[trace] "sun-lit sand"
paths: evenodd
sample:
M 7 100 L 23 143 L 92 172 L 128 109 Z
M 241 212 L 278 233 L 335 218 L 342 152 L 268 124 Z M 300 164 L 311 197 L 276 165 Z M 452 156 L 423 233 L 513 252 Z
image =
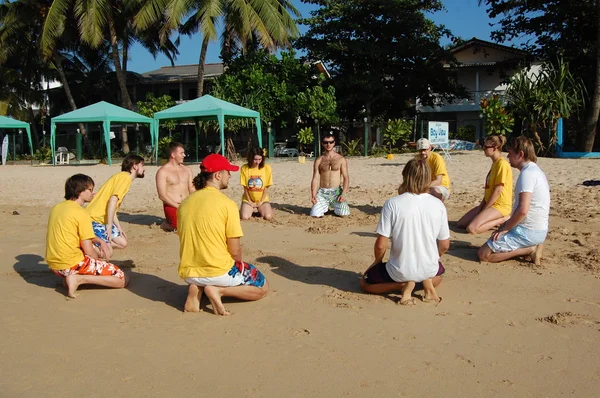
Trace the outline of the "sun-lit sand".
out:
M 224 301 L 233 316 L 224 318 L 213 315 L 206 297 L 199 313 L 183 313 L 187 288 L 177 275 L 178 236 L 161 231 L 162 207 L 157 197 L 154 179 L 157 166 L 147 166 L 146 179 L 135 180 L 119 214 L 130 241 L 128 249 L 115 252 L 114 263 L 130 270 L 131 284 L 125 291 L 83 287 L 77 300 L 67 300 L 60 279 L 49 272 L 44 261 L 46 223 L 51 206 L 62 199 L 65 178 L 76 173 L 89 174 L 99 187 L 119 166 L 0 167 L 0 254 L 2 258 L 0 280 L 0 332 L 0 396 L 199 396 L 302 397 L 481 396 L 597 396 L 600 389 L 600 186 L 582 186 L 584 180 L 600 179 L 600 160 L 539 159 L 539 164 L 550 180 L 552 199 L 550 230 L 540 269 L 521 259 L 501 264 L 480 264 L 475 251 L 489 236 L 471 236 L 454 229 L 455 221 L 482 198 L 484 179 L 491 163 L 480 151 L 455 153 L 448 167 L 454 191 L 447 205 L 451 228 L 451 248 L 442 260 L 447 271 L 437 293 L 445 299 L 437 306 L 417 300 L 414 307 L 397 306 L 399 295 L 373 296 L 359 292 L 359 275 L 372 261 L 375 230 L 381 206 L 398 188 L 402 168 L 411 155 L 398 155 L 393 160 L 350 158 L 350 218 L 309 218 L 311 163 L 301 164 L 293 160 L 272 161 L 274 184 L 269 194 L 275 209 L 275 221 L 268 223 L 257 218 L 243 223 L 244 260 L 256 264 L 268 277 L 272 291 L 264 300 L 250 303 Z M 226 193 L 239 203 L 242 192 L 236 172 Z

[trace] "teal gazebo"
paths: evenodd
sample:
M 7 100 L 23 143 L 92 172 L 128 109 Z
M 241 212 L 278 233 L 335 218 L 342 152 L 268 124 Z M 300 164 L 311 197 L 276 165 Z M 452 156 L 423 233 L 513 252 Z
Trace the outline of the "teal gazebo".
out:
M 154 128 L 154 124 L 152 119 L 129 110 L 103 101 L 99 102 L 64 114 L 51 119 L 51 143 L 53 166 L 56 162 L 55 157 L 56 124 L 84 123 L 91 122 L 101 122 L 103 126 L 103 131 L 104 139 L 107 151 L 107 164 L 112 165 L 111 157 L 110 136 L 110 124 L 113 122 L 148 124 L 150 129 L 151 143 L 153 150 L 157 146 L 157 132 Z
M 203 121 L 217 120 L 219 124 L 221 147 L 221 154 L 225 156 L 225 140 L 224 133 L 225 121 L 229 119 L 250 118 L 254 119 L 256 126 L 259 146 L 262 147 L 262 133 L 259 112 L 236 105 L 209 95 L 205 95 L 196 99 L 167 109 L 154 114 L 154 129 L 158 136 L 158 131 L 160 120 L 192 120 L 196 122 L 196 147 L 198 147 L 198 122 Z M 156 156 L 158 162 L 158 150 Z
M 8 117 L 0 116 L 0 129 L 25 129 L 27 133 L 28 140 L 31 154 L 33 157 L 33 147 L 32 143 L 30 127 L 29 123 L 21 121 Z M 14 148 L 14 142 L 13 145 Z

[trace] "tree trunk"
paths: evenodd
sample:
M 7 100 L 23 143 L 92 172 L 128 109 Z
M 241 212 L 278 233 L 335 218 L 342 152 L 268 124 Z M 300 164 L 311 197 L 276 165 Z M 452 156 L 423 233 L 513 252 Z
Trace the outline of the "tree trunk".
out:
M 593 96 L 591 102 L 591 107 L 587 114 L 587 117 L 585 125 L 585 130 L 582 142 L 582 150 L 585 152 L 591 152 L 593 149 L 600 111 L 600 0 L 596 0 L 596 9 L 597 13 L 596 17 L 597 31 L 597 46 L 595 82 Z
M 204 83 L 204 76 L 205 62 L 209 40 L 206 35 L 203 39 L 201 51 L 199 59 L 198 70 L 197 96 L 198 98 L 203 95 Z
M 56 67 L 59 77 L 60 82 L 63 86 L 64 91 L 70 106 L 73 111 L 78 109 L 75 102 L 70 89 L 69 83 L 66 77 L 62 64 L 60 57 L 56 53 L 53 58 L 54 58 L 54 66 Z M 82 135 L 84 147 L 89 150 L 89 142 L 86 129 L 82 123 L 79 123 L 79 128 Z

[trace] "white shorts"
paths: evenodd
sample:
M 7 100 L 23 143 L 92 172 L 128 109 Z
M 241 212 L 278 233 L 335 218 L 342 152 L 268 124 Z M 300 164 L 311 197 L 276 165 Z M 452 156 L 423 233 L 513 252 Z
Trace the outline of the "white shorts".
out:
M 190 285 L 195 285 L 203 287 L 208 286 L 229 287 L 242 285 L 244 281 L 243 275 L 239 274 L 232 276 L 227 273 L 221 276 L 213 277 L 199 277 L 187 278 L 183 281 Z
M 447 187 L 441 186 L 435 186 L 430 188 L 435 189 L 439 191 L 444 201 L 449 199 L 450 195 L 450 193 Z

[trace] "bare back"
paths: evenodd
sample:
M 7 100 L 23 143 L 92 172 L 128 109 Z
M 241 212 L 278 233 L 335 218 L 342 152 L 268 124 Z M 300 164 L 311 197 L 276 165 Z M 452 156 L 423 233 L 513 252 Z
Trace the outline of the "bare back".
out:
M 195 190 L 192 182 L 193 178 L 191 169 L 189 167 L 182 165 L 176 165 L 166 164 L 158 170 L 156 177 L 156 181 L 159 198 L 167 205 L 174 207 L 178 207 L 182 200 Z

